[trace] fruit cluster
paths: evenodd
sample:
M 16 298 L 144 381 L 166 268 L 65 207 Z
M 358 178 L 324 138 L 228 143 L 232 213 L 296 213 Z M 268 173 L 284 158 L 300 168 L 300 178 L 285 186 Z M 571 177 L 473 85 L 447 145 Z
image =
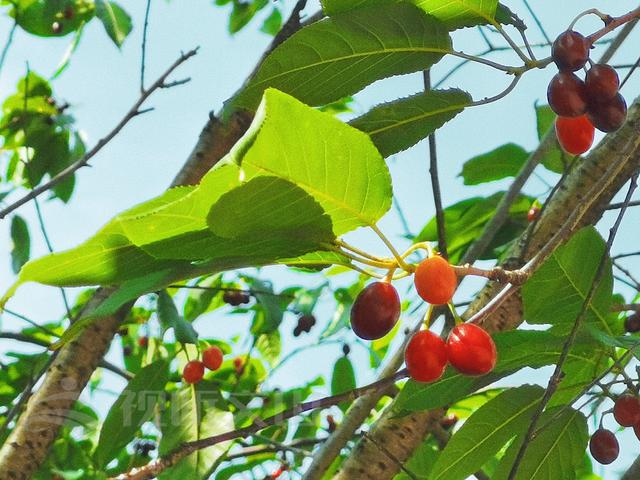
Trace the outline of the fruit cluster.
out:
M 640 439 L 640 398 L 634 393 L 625 393 L 616 399 L 613 410 L 613 414 L 616 421 L 621 427 L 633 427 L 636 436 Z M 602 464 L 609 464 L 616 460 L 619 454 L 620 449 L 619 444 L 613 432 L 601 427 L 595 431 L 590 440 L 589 446 L 591 454 L 595 460 Z
M 203 378 L 205 371 L 205 367 L 210 370 L 214 371 L 219 369 L 223 361 L 223 352 L 218 346 L 211 346 L 202 351 L 202 360 L 190 360 L 185 366 L 183 370 L 182 376 L 185 382 L 191 384 L 199 383 Z
M 405 354 L 405 362 L 411 378 L 420 382 L 431 382 L 441 377 L 448 363 L 462 373 L 469 375 L 484 375 L 494 368 L 497 357 L 495 344 L 486 331 L 476 325 L 463 323 L 456 326 L 451 332 L 446 342 L 439 336 L 428 330 L 418 331 L 409 342 Z M 356 335 L 365 340 L 375 340 L 381 338 L 392 330 L 399 318 L 401 307 L 398 292 L 389 282 L 382 281 L 372 283 L 362 290 L 356 299 L 351 311 L 351 326 Z M 421 262 L 415 270 L 414 283 L 416 290 L 422 299 L 433 305 L 443 305 L 450 302 L 457 287 L 457 276 L 451 265 L 443 257 L 433 256 Z
M 627 107 L 625 100 L 619 92 L 620 82 L 615 69 L 605 64 L 592 64 L 586 73 L 584 81 L 574 73 L 585 67 L 589 59 L 589 54 L 592 44 L 588 38 L 573 30 L 568 30 L 559 35 L 552 45 L 552 57 L 559 70 L 549 83 L 547 94 L 549 105 L 558 116 L 555 126 L 557 138 L 563 149 L 571 154 L 578 155 L 587 151 L 592 145 L 596 128 L 604 132 L 611 132 L 620 128 L 626 119 Z

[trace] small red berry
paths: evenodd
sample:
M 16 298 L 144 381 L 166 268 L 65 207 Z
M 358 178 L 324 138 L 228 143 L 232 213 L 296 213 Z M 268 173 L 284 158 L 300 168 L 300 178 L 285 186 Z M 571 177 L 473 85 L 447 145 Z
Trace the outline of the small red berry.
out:
M 187 363 L 184 368 L 183 373 L 183 378 L 186 383 L 193 384 L 199 383 L 202 379 L 204 375 L 205 367 L 204 363 L 196 360 L 192 360 Z
M 147 348 L 148 346 L 149 341 L 148 337 L 144 336 L 138 338 L 138 345 L 142 348 Z
M 579 155 L 585 153 L 592 146 L 595 135 L 595 128 L 586 115 L 582 115 L 578 117 L 557 117 L 555 124 L 555 129 L 559 144 L 567 152 L 574 155 Z
M 618 92 L 620 84 L 618 74 L 614 68 L 605 64 L 595 64 L 588 71 L 585 78 L 585 84 L 586 92 L 589 102 L 599 102 L 612 99 Z
M 244 371 L 244 360 L 240 357 L 236 357 L 233 362 L 234 368 L 236 372 L 237 375 L 241 375 Z
M 591 437 L 589 446 L 591 454 L 595 460 L 602 464 L 606 465 L 615 461 L 619 454 L 619 444 L 613 432 L 600 428 Z
M 640 398 L 634 395 L 626 393 L 620 396 L 615 402 L 613 412 L 614 417 L 618 424 L 624 427 L 629 427 L 640 423 Z
M 421 298 L 432 305 L 440 305 L 448 303 L 452 298 L 457 287 L 457 276 L 453 268 L 448 261 L 439 256 L 433 256 L 422 261 L 415 270 L 414 283 L 417 291 Z
M 532 222 L 536 220 L 541 210 L 539 206 L 537 205 L 532 205 L 527 214 L 527 218 L 528 222 Z
M 447 354 L 445 342 L 437 335 L 428 330 L 422 330 L 414 335 L 407 347 L 405 353 L 405 362 L 411 378 L 416 381 L 421 382 L 431 382 L 440 378 L 443 374 L 447 364 Z
M 583 115 L 587 110 L 587 100 L 584 82 L 574 74 L 569 72 L 560 72 L 553 77 L 548 86 L 547 93 L 547 99 L 552 110 L 558 115 L 568 117 L 573 117 Z
M 625 319 L 624 326 L 626 332 L 631 333 L 635 333 L 640 331 L 640 312 L 637 312 L 630 315 Z
M 205 366 L 210 370 L 214 371 L 219 369 L 223 361 L 223 352 L 219 347 L 215 346 L 211 346 L 204 350 L 202 356 L 202 360 Z
M 618 93 L 613 99 L 603 102 L 590 104 L 588 113 L 589 119 L 594 126 L 603 132 L 608 133 L 618 130 L 622 126 L 626 119 L 627 113 L 627 105 L 622 95 Z
M 400 299 L 396 289 L 390 283 L 384 282 L 374 282 L 362 290 L 357 297 L 351 309 L 351 326 L 355 334 L 359 337 L 366 340 L 373 340 L 381 338 L 393 329 L 400 315 Z
M 490 335 L 480 327 L 474 324 L 468 323 L 464 323 L 454 327 L 450 333 L 446 344 L 448 357 L 451 364 L 460 372 L 467 375 L 483 375 L 492 371 L 495 366 L 497 359 L 497 354 L 496 347 Z
M 591 46 L 591 42 L 581 34 L 575 31 L 569 30 L 562 33 L 557 37 L 552 46 L 552 57 L 558 68 L 562 71 L 577 71 L 585 65 L 589 57 L 589 51 Z
M 451 414 L 444 417 L 440 420 L 440 425 L 445 429 L 449 429 L 453 427 L 459 420 L 458 416 L 454 414 Z

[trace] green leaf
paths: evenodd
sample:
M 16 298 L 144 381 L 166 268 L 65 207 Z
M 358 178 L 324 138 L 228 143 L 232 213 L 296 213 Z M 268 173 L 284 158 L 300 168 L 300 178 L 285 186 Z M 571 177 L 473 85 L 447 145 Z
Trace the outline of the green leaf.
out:
M 278 362 L 282 350 L 280 333 L 276 330 L 269 333 L 261 334 L 257 337 L 256 343 L 256 347 L 263 357 L 269 364 L 273 368 Z
M 332 219 L 334 235 L 340 235 L 360 226 L 374 225 L 391 206 L 391 180 L 386 164 L 367 136 L 330 115 L 309 108 L 295 99 L 276 90 L 269 89 L 265 95 L 254 124 L 260 129 L 256 137 L 251 129 L 244 138 L 252 143 L 247 151 L 240 142 L 229 155 L 242 168 L 247 180 L 259 175 L 277 175 L 305 190 L 315 198 Z
M 331 382 L 331 395 L 338 395 L 347 392 L 356 388 L 355 372 L 352 364 L 348 356 L 343 356 L 337 360 L 334 366 Z M 342 402 L 339 406 L 344 412 L 348 407 L 350 402 Z
M 583 414 L 576 410 L 558 407 L 545 412 L 541 417 L 538 425 L 543 428 L 540 432 L 529 444 L 516 476 L 516 480 L 570 480 L 575 478 L 575 474 L 582 462 L 588 439 L 587 421 Z M 513 464 L 516 454 L 522 443 L 520 436 L 510 447 L 505 454 L 492 479 L 497 480 L 506 480 Z
M 157 306 L 157 313 L 159 321 L 163 328 L 163 332 L 170 328 L 174 329 L 176 341 L 185 344 L 198 344 L 198 334 L 190 323 L 185 320 L 178 312 L 173 300 L 166 290 L 163 290 L 158 293 Z
M 277 232 L 293 242 L 298 238 L 318 242 L 318 248 L 322 242 L 331 242 L 334 238 L 332 230 L 331 219 L 317 202 L 303 189 L 293 183 L 276 176 L 259 176 L 221 196 L 211 209 L 207 219 L 209 229 L 217 236 L 229 239 L 253 236 L 271 235 Z
M 192 322 L 201 315 L 223 305 L 222 297 L 223 295 L 223 290 L 216 290 L 216 288 L 222 287 L 222 278 L 219 273 L 218 275 L 210 276 L 200 280 L 196 285 L 205 288 L 201 289 L 189 289 L 189 294 L 184 303 L 183 314 L 186 321 Z
M 538 386 L 525 385 L 521 387 L 507 390 L 488 402 L 477 410 L 450 439 L 434 466 L 429 480 L 463 480 L 481 468 L 483 464 L 496 454 L 506 443 L 518 433 L 525 431 L 545 390 Z
M 29 230 L 26 222 L 20 215 L 13 215 L 11 222 L 10 231 L 12 244 L 11 253 L 11 263 L 13 272 L 17 274 L 25 263 L 29 260 L 30 254 L 30 246 L 31 246 Z
M 409 0 L 414 4 L 428 14 L 433 16 L 445 24 L 449 30 L 483 24 L 493 24 L 496 16 L 497 0 Z M 322 0 L 323 11 L 328 15 L 344 12 L 365 7 L 393 3 L 393 0 Z
M 547 151 L 545 152 L 541 161 L 542 165 L 549 170 L 556 173 L 562 173 L 565 169 L 565 165 L 569 164 L 572 158 L 571 156 L 566 154 L 560 147 L 557 140 L 555 138 Z M 549 129 L 553 129 L 556 115 L 548 105 L 536 105 L 535 108 L 538 139 L 541 140 Z
M 132 29 L 132 23 L 131 18 L 124 9 L 114 2 L 105 0 L 96 0 L 96 15 L 101 21 L 108 35 L 117 47 L 121 47 L 124 41 Z
M 278 8 L 273 8 L 271 13 L 264 21 L 261 28 L 260 27 L 260 31 L 269 35 L 274 36 L 279 32 L 282 26 L 282 14 Z
M 425 480 L 429 478 L 430 473 L 440 454 L 440 449 L 433 437 L 434 436 L 428 436 L 426 440 L 422 442 L 414 452 L 405 465 L 407 470 L 413 474 L 411 477 L 403 472 L 394 478 L 394 480 L 414 480 L 413 475 L 417 477 L 418 480 Z
M 464 398 L 471 393 L 513 373 L 525 367 L 538 368 L 556 363 L 562 351 L 567 336 L 557 336 L 545 331 L 516 330 L 507 332 L 498 333 L 493 336 L 498 352 L 498 360 L 495 368 L 491 373 L 481 377 L 469 377 L 461 375 L 451 368 L 447 369 L 443 378 L 437 382 L 426 384 L 410 381 L 405 384 L 394 406 L 401 411 L 421 411 L 450 405 Z M 594 357 L 594 343 L 592 339 L 582 344 L 582 338 L 570 352 L 568 360 L 596 365 L 599 359 Z
M 245 277 L 245 281 L 250 285 L 255 297 L 257 301 L 256 310 L 251 328 L 251 333 L 257 336 L 261 334 L 268 334 L 273 332 L 279 328 L 283 318 L 283 308 L 280 303 L 280 299 L 274 293 L 272 284 L 258 279 Z
M 374 81 L 394 75 L 414 72 L 426 69 L 441 59 L 451 48 L 451 41 L 445 28 L 441 23 L 408 4 L 393 4 L 348 12 L 317 22 L 298 31 L 275 49 L 266 59 L 248 85 L 230 102 L 233 107 L 255 110 L 264 90 L 269 87 L 274 87 L 293 96 L 310 105 L 323 105 L 355 93 Z
M 526 161 L 529 154 L 521 147 L 512 143 L 508 143 L 489 152 L 475 157 L 469 160 L 463 165 L 463 169 L 460 175 L 464 180 L 464 185 L 476 185 L 501 179 L 516 176 Z
M 234 426 L 233 415 L 229 412 L 219 410 L 205 403 L 202 395 L 197 395 L 196 388 L 191 386 L 179 391 L 174 395 L 164 418 L 162 429 L 162 438 L 159 450 L 160 455 L 164 455 L 185 442 L 195 441 L 218 434 L 233 430 Z M 205 478 L 209 471 L 228 448 L 230 442 L 223 442 L 210 447 L 198 450 L 161 474 L 158 479 L 165 480 L 184 478 L 194 479 Z
M 474 240 L 479 237 L 488 221 L 492 218 L 504 192 L 499 192 L 487 197 L 475 197 L 461 201 L 444 209 L 447 242 L 450 262 L 457 263 Z M 523 232 L 527 225 L 527 213 L 534 199 L 521 194 L 510 208 L 508 220 L 499 231 L 496 237 L 483 254 L 481 258 L 486 259 L 496 258 L 495 249 L 514 239 Z M 437 240 L 436 218 L 434 216 L 415 239 L 415 242 L 430 241 Z
M 551 324 L 558 330 L 566 333 L 570 331 L 589 292 L 601 259 L 605 251 L 605 242 L 594 227 L 585 227 L 576 233 L 567 243 L 556 250 L 525 284 L 522 290 L 524 306 L 524 319 L 531 324 Z M 586 313 L 585 324 L 595 325 L 610 336 L 615 336 L 623 333 L 621 322 L 615 322 L 615 316 L 610 311 L 613 283 L 611 262 L 607 260 L 605 272 Z
M 352 126 L 369 134 L 377 148 L 385 157 L 409 148 L 430 134 L 460 113 L 472 100 L 468 93 L 456 89 L 448 90 L 434 90 L 418 94 L 374 107 L 368 112 L 350 122 Z
M 32 34 L 45 37 L 58 36 L 63 36 L 78 29 L 83 24 L 90 20 L 94 15 L 94 9 L 93 2 L 83 2 L 83 8 L 77 8 L 74 2 L 67 0 L 18 0 L 10 2 L 13 6 L 10 14 L 22 29 Z
M 95 460 L 99 468 L 104 468 L 120 449 L 126 446 L 134 437 L 142 425 L 153 416 L 155 407 L 164 393 L 164 388 L 168 378 L 168 365 L 163 359 L 152 363 L 143 368 L 127 385 L 109 411 L 100 432 L 100 437 L 94 455 Z

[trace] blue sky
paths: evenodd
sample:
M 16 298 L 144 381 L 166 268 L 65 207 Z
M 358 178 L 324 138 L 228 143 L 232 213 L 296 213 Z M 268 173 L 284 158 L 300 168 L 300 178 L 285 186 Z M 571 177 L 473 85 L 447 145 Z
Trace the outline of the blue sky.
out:
M 147 82 L 152 81 L 184 51 L 200 45 L 200 53 L 177 71 L 174 78 L 192 77 L 189 84 L 155 93 L 147 105 L 156 109 L 135 119 L 78 174 L 77 189 L 69 206 L 56 201 L 43 202 L 44 217 L 55 249 L 70 248 L 86 238 L 116 213 L 162 192 L 186 159 L 210 111 L 215 110 L 241 85 L 270 39 L 258 31 L 258 20 L 233 38 L 226 32 L 227 9 L 213 6 L 212 1 L 198 0 L 184 1 L 153 2 L 148 43 Z M 134 30 L 120 51 L 114 47 L 97 20 L 89 24 L 67 71 L 53 83 L 56 97 L 68 101 L 77 123 L 91 146 L 114 126 L 138 97 L 142 24 L 145 1 L 120 1 L 134 19 Z M 509 97 L 495 104 L 466 110 L 438 133 L 441 184 L 445 206 L 475 195 L 488 195 L 506 187 L 509 182 L 496 182 L 475 187 L 464 187 L 458 175 L 465 160 L 511 141 L 530 149 L 537 144 L 533 104 L 545 101 L 547 82 L 555 72 L 549 68 L 528 73 Z M 395 194 L 413 232 L 418 232 L 434 213 L 424 141 L 389 160 Z M 26 62 L 36 74 L 51 76 L 72 38 L 40 39 L 19 30 L 0 76 L 0 99 L 14 91 L 16 80 L 25 74 Z M 330 379 L 331 367 L 340 354 L 340 345 L 333 344 L 302 354 L 277 372 L 269 384 L 291 386 L 323 374 Z M 42 323 L 63 313 L 58 290 L 30 284 L 22 288 L 9 307 Z M 415 93 L 423 87 L 421 75 L 416 74 L 379 81 L 356 96 L 357 114 L 375 104 Z M 444 85 L 468 90 L 475 99 L 496 94 L 508 84 L 508 78 L 481 65 L 464 67 Z M 573 17 L 586 7 L 582 0 L 566 0 L 562 2 L 532 2 L 552 39 L 565 28 Z M 220 312 L 198 322 L 197 328 L 205 335 L 222 331 L 226 337 L 246 330 L 249 320 Z M 628 213 L 613 250 L 617 252 L 636 251 L 640 209 Z M 473 28 L 454 33 L 454 46 L 468 53 L 480 52 L 486 46 Z M 278 267 L 262 270 L 281 287 L 295 282 L 313 285 L 322 282 L 319 277 L 295 276 Z M 33 242 L 33 257 L 47 252 L 37 227 L 33 205 L 27 204 L 18 212 L 29 220 Z M 352 358 L 357 365 L 359 384 L 373 379 L 365 349 L 354 347 Z M 587 3 L 615 16 L 638 5 L 630 0 L 613 2 L 601 0 Z M 640 28 L 614 58 L 613 64 L 633 62 L 640 39 Z M 381 228 L 395 241 L 402 242 L 403 229 L 394 210 L 381 221 Z M 358 231 L 348 237 L 351 242 L 382 254 L 383 248 L 369 232 Z M 543 40 L 521 1 L 512 0 L 506 3 L 527 21 L 533 42 Z M 13 281 L 7 254 L 0 261 L 0 289 L 4 290 Z M 624 92 L 629 102 L 640 89 L 640 74 L 626 84 Z M 458 61 L 446 59 L 432 69 L 435 81 Z M 527 193 L 539 195 L 547 189 L 538 177 L 527 183 Z M 0 251 L 9 252 L 8 220 L 0 228 Z M 285 351 L 312 342 L 312 336 L 296 339 L 285 338 Z M 2 329 L 11 331 L 23 327 L 5 314 L 0 319 Z M 578 28 L 587 33 L 599 27 L 599 22 L 590 18 L 581 21 Z M 0 20 L 0 43 L 4 42 L 12 23 L 4 16 Z M 481 282 L 467 282 L 459 295 L 461 299 L 477 290 Z M 608 471 L 624 467 L 634 452 L 629 452 Z M 116 391 L 123 385 L 119 379 L 110 377 L 108 387 Z M 331 312 L 323 306 L 319 322 L 326 322 Z M 290 332 L 296 321 L 288 317 L 283 329 Z M 609 213 L 602 224 L 604 232 L 614 219 Z M 512 55 L 497 55 L 493 58 L 514 62 Z M 97 396 L 97 403 L 111 402 L 111 396 Z M 540 171 L 541 178 L 554 181 L 554 175 Z M 120 354 L 115 347 L 109 356 L 117 362 Z M 628 261 L 628 267 L 639 269 L 640 261 Z M 0 341 L 0 355 L 9 345 Z M 311 4 L 306 11 L 313 12 L 318 7 Z M 544 381 L 545 370 L 535 376 Z M 403 320 L 412 325 L 415 319 Z

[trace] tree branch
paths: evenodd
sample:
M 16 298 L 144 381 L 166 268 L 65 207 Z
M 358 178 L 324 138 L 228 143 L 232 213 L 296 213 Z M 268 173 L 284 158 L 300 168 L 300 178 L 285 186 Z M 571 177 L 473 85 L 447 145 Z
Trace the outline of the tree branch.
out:
M 0 219 L 4 218 L 10 213 L 26 203 L 52 188 L 59 183 L 72 175 L 81 168 L 87 165 L 89 161 L 123 129 L 133 118 L 138 116 L 141 112 L 140 107 L 149 97 L 153 93 L 158 89 L 168 86 L 165 81 L 171 73 L 182 64 L 197 53 L 197 48 L 185 53 L 183 53 L 156 81 L 149 89 L 143 91 L 138 99 L 127 113 L 114 128 L 80 159 L 67 167 L 48 181 L 34 188 L 28 193 L 18 200 L 9 205 L 0 211 Z
M 198 450 L 237 438 L 242 438 L 250 436 L 270 426 L 276 425 L 305 412 L 328 407 L 346 401 L 350 401 L 372 392 L 384 392 L 397 381 L 407 376 L 407 370 L 401 370 L 393 375 L 370 384 L 341 394 L 301 403 L 285 411 L 264 419 L 259 419 L 249 426 L 195 441 L 184 443 L 168 454 L 142 467 L 133 469 L 110 480 L 145 480 L 153 478 L 182 459 Z

